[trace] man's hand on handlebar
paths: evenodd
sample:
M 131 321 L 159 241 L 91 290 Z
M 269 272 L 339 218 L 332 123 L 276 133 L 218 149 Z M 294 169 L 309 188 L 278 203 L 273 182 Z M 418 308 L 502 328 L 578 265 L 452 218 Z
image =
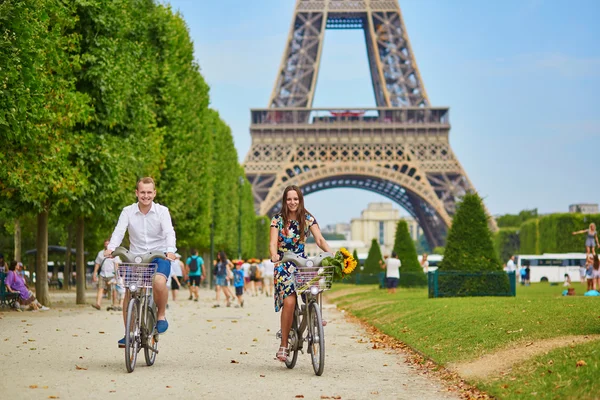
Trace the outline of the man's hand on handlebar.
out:
M 112 254 L 113 250 L 107 249 L 105 250 L 104 251 L 104 257 L 108 258 L 112 258 Z
M 176 260 L 176 256 L 175 254 L 171 252 L 167 252 L 166 254 L 166 258 L 171 261 Z
M 280 260 L 279 254 L 275 254 L 277 255 L 271 257 L 271 261 L 275 264 L 278 264 Z

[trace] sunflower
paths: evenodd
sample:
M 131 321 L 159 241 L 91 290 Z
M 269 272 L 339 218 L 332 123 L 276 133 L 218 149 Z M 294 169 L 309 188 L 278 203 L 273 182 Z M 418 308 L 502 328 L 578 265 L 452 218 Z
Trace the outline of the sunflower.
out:
M 351 257 L 344 260 L 344 266 L 343 273 L 347 275 L 353 272 L 357 265 L 357 261 L 352 257 Z
M 340 247 L 340 252 L 341 252 L 345 259 L 351 258 L 352 256 L 352 254 L 348 252 L 348 250 L 347 249 L 342 247 L 341 249 Z

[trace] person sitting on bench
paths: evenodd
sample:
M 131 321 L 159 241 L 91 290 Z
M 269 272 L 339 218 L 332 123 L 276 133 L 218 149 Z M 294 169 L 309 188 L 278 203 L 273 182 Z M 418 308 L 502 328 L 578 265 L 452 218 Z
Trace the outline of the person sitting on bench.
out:
M 50 309 L 44 306 L 39 303 L 31 291 L 27 287 L 22 277 L 18 273 L 22 268 L 22 263 L 15 260 L 13 260 L 10 264 L 8 273 L 5 280 L 5 284 L 9 292 L 14 293 L 18 292 L 20 296 L 18 301 L 21 307 L 24 307 L 34 311 L 40 310 L 45 311 Z

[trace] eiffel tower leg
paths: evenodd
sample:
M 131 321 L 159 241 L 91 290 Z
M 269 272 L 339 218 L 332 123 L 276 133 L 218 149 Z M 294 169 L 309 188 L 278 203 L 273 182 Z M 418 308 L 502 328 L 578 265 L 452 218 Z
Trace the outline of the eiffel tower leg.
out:
M 310 108 L 312 105 L 318 72 L 326 22 L 325 12 L 301 12 L 297 7 L 280 68 L 268 106 L 273 108 L 290 107 L 305 107 Z

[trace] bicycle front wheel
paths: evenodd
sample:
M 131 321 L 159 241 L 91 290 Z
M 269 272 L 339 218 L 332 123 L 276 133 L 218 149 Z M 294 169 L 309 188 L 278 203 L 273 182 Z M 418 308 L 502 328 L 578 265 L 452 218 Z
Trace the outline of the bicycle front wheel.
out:
M 309 351 L 311 355 L 311 358 L 314 371 L 317 376 L 321 376 L 324 370 L 325 352 L 324 331 L 323 329 L 321 312 L 318 303 L 312 302 L 309 306 L 308 324 L 309 334 Z
M 155 362 L 158 350 L 158 334 L 155 334 L 156 316 L 155 312 L 154 307 L 148 305 L 146 308 L 146 318 L 144 330 L 145 343 L 144 347 L 145 361 L 148 366 L 152 366 Z
M 125 334 L 125 362 L 127 370 L 130 374 L 135 369 L 140 343 L 140 326 L 138 300 L 134 298 L 131 298 L 128 305 Z

